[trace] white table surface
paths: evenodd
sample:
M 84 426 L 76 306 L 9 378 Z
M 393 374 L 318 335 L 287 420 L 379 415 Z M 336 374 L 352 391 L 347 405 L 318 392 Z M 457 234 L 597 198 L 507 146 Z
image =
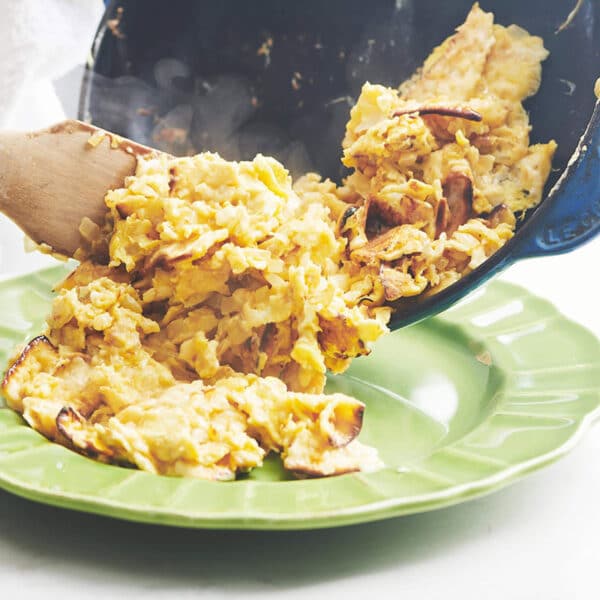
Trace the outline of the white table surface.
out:
M 300 598 L 391 598 L 465 600 L 598 600 L 600 589 L 600 425 L 594 425 L 568 456 L 507 488 L 477 500 L 428 513 L 357 526 L 311 532 L 276 533 L 188 531 L 125 522 L 43 506 L 0 491 L 0 600 L 18 598 L 130 599 L 251 597 Z M 567 255 L 524 261 L 512 267 L 499 278 L 523 285 L 532 292 L 551 300 L 563 313 L 600 335 L 600 294 L 597 280 L 600 238 Z M 0 215 L 0 278 L 21 273 L 51 263 L 51 258 L 23 253 L 20 232 Z

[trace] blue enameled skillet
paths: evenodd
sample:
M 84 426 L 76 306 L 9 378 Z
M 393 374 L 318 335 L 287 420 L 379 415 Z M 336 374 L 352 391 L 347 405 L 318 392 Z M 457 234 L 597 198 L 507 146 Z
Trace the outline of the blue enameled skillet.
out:
M 121 0 L 109 4 L 96 36 L 82 86 L 79 117 L 145 144 L 178 154 L 214 150 L 229 159 L 251 158 L 256 152 L 275 155 L 294 171 L 311 168 L 340 182 L 344 174 L 339 162 L 340 144 L 349 109 L 365 81 L 396 85 L 409 76 L 430 52 L 464 20 L 472 0 L 302 0 L 205 1 L 183 0 Z M 600 0 L 481 0 L 482 9 L 493 11 L 499 24 L 516 23 L 544 39 L 551 56 L 543 64 L 543 82 L 537 95 L 526 102 L 533 126 L 532 141 L 557 140 L 558 148 L 543 202 L 522 220 L 514 238 L 473 272 L 433 297 L 399 302 L 391 326 L 397 328 L 439 312 L 518 259 L 566 252 L 592 238 L 600 229 L 600 109 L 593 87 L 600 74 Z M 577 3 L 577 9 L 565 25 L 565 20 Z

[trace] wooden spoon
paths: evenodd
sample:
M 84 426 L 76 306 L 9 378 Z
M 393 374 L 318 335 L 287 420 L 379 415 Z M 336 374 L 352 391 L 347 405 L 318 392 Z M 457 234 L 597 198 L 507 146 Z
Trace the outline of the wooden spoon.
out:
M 35 243 L 49 245 L 55 253 L 72 256 L 81 243 L 79 227 L 83 218 L 87 217 L 101 225 L 107 212 L 104 200 L 107 191 L 122 186 L 125 177 L 135 173 L 138 157 L 154 150 L 79 121 L 67 120 L 42 131 L 30 132 L 0 132 L 0 210 L 18 225 Z

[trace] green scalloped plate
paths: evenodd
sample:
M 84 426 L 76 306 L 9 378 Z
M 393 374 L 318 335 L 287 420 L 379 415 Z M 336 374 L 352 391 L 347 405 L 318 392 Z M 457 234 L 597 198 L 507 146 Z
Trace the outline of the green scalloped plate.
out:
M 285 474 L 275 456 L 245 479 L 227 483 L 165 477 L 96 462 L 49 441 L 28 427 L 16 413 L 0 407 L 0 486 L 23 497 L 58 506 L 131 520 L 197 528 L 290 529 L 329 527 L 369 521 L 438 508 L 489 493 L 566 454 L 594 418 L 600 416 L 600 342 L 592 333 L 561 316 L 551 304 L 515 286 L 495 281 L 440 316 L 381 338 L 370 356 L 356 360 L 344 375 L 330 377 L 327 388 L 355 395 L 367 404 L 362 440 L 377 447 L 387 467 L 375 473 L 360 473 L 320 479 L 294 480 Z M 49 306 L 52 284 L 65 274 L 63 266 L 0 283 L 0 364 L 5 364 L 11 349 L 40 332 Z

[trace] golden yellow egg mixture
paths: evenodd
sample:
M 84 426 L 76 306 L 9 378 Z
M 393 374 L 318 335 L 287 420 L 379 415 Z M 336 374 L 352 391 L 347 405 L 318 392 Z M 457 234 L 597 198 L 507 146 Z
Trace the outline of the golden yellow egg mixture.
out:
M 530 123 L 521 101 L 537 92 L 541 79 L 541 63 L 548 54 L 541 39 L 514 25 L 507 27 L 493 24 L 493 15 L 474 6 L 463 25 L 428 57 L 421 69 L 397 90 L 367 83 L 353 109 L 343 142 L 343 163 L 356 170 L 344 184 L 361 198 L 360 206 L 346 223 L 351 259 L 378 267 L 388 301 L 437 292 L 474 269 L 512 237 L 518 214 L 539 204 L 557 143 L 529 145 Z
M 268 452 L 280 452 L 284 467 L 298 474 L 327 475 L 382 467 L 376 451 L 358 441 L 365 405 L 343 394 L 323 394 L 326 371 L 343 372 L 353 358 L 368 353 L 373 342 L 386 331 L 391 309 L 385 303 L 421 293 L 435 293 L 477 266 L 513 235 L 516 214 L 539 203 L 555 147 L 554 142 L 529 146 L 529 120 L 520 102 L 538 89 L 545 51 L 541 40 L 514 26 L 503 28 L 475 4 L 465 23 L 429 57 L 420 71 L 397 90 L 366 83 L 351 114 L 343 144 L 343 163 L 355 170 L 340 187 L 311 173 L 293 183 L 284 167 L 268 156 L 236 164 L 210 153 L 185 158 L 151 157 L 139 160 L 136 175 L 105 197 L 109 212 L 104 229 L 84 221 L 80 266 L 58 287 L 46 333 L 32 341 L 12 362 L 2 385 L 9 406 L 21 413 L 29 424 L 49 438 L 104 461 L 130 465 L 155 473 L 223 480 L 260 465 Z
M 251 162 L 232 163 L 208 153 L 189 158 L 159 157 L 140 161 L 135 177 L 128 178 L 125 187 L 109 192 L 105 200 L 110 211 L 108 237 L 89 223 L 82 228 L 90 240 L 94 261 L 83 259 L 80 266 L 59 286 L 45 337 L 36 341 L 9 373 L 4 390 L 11 406 L 22 412 L 26 420 L 49 437 L 108 460 L 129 463 L 153 472 L 230 480 L 236 473 L 260 465 L 266 452 L 280 451 L 285 467 L 296 472 L 323 475 L 379 466 L 376 452 L 354 440 L 361 427 L 364 404 L 341 394 L 323 396 L 326 368 L 340 373 L 353 357 L 368 352 L 370 343 L 385 332 L 390 309 L 361 302 L 370 271 L 345 259 L 345 239 L 335 236 L 334 208 L 311 195 L 294 192 L 286 170 L 274 159 L 258 156 Z

